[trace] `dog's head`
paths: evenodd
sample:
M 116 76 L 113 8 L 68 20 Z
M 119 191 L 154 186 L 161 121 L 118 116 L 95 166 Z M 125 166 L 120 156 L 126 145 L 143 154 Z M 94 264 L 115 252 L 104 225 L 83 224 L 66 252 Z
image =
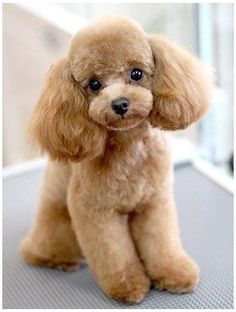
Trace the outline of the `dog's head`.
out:
M 50 69 L 45 87 L 33 114 L 30 125 L 30 131 L 40 144 L 54 159 L 78 161 L 86 157 L 92 158 L 102 154 L 105 144 L 107 131 L 127 131 L 131 128 L 138 126 L 143 120 L 148 119 L 152 125 L 167 130 L 174 130 L 184 128 L 201 117 L 208 106 L 210 99 L 210 79 L 209 72 L 199 60 L 169 41 L 157 35 L 148 35 L 135 23 L 123 17 L 112 16 L 100 19 L 87 26 L 73 37 L 68 55 L 57 62 Z

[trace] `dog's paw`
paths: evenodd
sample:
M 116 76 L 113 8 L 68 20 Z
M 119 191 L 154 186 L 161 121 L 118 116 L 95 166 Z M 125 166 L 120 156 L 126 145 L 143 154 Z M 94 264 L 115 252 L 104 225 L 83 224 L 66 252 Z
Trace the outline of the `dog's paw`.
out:
M 122 301 L 128 303 L 137 303 L 141 302 L 144 298 L 150 287 L 150 281 L 146 275 L 141 271 L 130 268 L 130 269 L 118 274 L 116 274 L 111 278 L 108 286 L 106 290 L 107 295 L 113 298 L 113 299 Z
M 158 268 L 158 272 L 156 277 L 154 278 L 153 283 L 156 288 L 160 290 L 167 290 L 171 292 L 183 293 L 192 292 L 196 287 L 198 283 L 199 277 L 199 269 L 198 267 L 189 256 L 185 255 L 175 259 L 173 258 L 169 259 Z
M 23 259 L 29 264 L 31 264 L 46 267 L 53 269 L 56 269 L 64 271 L 71 272 L 77 271 L 80 267 L 80 263 L 79 261 L 77 262 L 61 261 L 50 259 L 46 259 L 36 256 L 32 254 L 30 256 L 28 253 L 27 258 L 28 259 Z
M 31 251 L 28 245 L 23 241 L 23 242 L 20 246 L 19 251 L 22 258 L 26 263 L 50 268 L 71 272 L 78 270 L 81 262 L 80 259 L 73 260 L 69 259 L 68 261 L 58 259 L 58 258 L 53 257 L 49 258 L 45 258 L 35 254 Z

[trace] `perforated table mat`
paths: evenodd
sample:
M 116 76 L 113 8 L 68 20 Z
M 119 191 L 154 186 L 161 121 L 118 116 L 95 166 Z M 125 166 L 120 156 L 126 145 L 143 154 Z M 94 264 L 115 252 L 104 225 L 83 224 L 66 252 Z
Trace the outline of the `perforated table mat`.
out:
M 201 274 L 199 286 L 193 294 L 173 294 L 152 289 L 141 304 L 129 305 L 114 301 L 106 296 L 100 289 L 85 265 L 79 271 L 71 273 L 56 270 L 30 266 L 22 262 L 17 253 L 17 247 L 20 241 L 26 234 L 32 222 L 38 199 L 38 191 L 43 171 L 38 169 L 24 174 L 4 179 L 3 184 L 3 308 L 19 308 L 24 309 L 47 308 L 51 309 L 86 308 L 150 308 L 154 309 L 163 308 L 193 309 L 198 308 L 233 308 L 233 196 L 189 166 L 175 170 L 175 193 L 182 239 L 185 248 L 200 266 Z

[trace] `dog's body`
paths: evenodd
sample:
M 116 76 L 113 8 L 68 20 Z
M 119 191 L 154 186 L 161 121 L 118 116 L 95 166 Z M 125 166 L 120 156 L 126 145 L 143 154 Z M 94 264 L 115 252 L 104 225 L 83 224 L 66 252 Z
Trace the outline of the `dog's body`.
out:
M 198 278 L 198 268 L 182 248 L 178 227 L 172 190 L 173 174 L 169 145 L 165 133 L 158 128 L 172 130 L 183 128 L 201 117 L 207 108 L 209 101 L 207 72 L 199 61 L 161 37 L 147 36 L 137 25 L 123 18 L 113 17 L 96 22 L 96 36 L 89 36 L 94 24 L 79 32 L 72 41 L 69 56 L 58 61 L 50 71 L 47 84 L 36 108 L 31 123 L 31 131 L 41 145 L 50 155 L 53 160 L 49 161 L 43 183 L 39 210 L 32 230 L 21 246 L 21 252 L 24 259 L 30 263 L 71 270 L 75 269 L 84 258 L 104 291 L 111 297 L 129 302 L 138 302 L 143 299 L 150 286 L 150 281 L 158 288 L 176 292 L 188 292 L 195 288 Z M 127 52 L 129 48 L 133 49 L 131 54 Z M 132 73 L 129 79 L 130 67 Z

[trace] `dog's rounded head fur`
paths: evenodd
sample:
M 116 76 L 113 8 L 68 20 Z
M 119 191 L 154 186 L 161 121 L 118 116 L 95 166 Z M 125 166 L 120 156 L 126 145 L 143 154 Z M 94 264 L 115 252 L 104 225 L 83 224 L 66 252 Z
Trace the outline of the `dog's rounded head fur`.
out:
M 72 40 L 68 55 L 53 65 L 49 72 L 47 83 L 33 114 L 30 127 L 30 131 L 40 144 L 54 159 L 78 161 L 86 157 L 93 158 L 103 153 L 108 131 L 120 130 L 127 131 L 131 128 L 138 127 L 144 120 L 148 120 L 153 126 L 168 130 L 182 129 L 201 117 L 208 106 L 210 85 L 208 71 L 196 58 L 167 40 L 157 35 L 147 35 L 140 26 L 126 18 L 118 16 L 107 16 L 93 22 L 79 31 Z M 132 79 L 131 74 L 133 70 L 141 71 L 140 79 Z M 122 108 L 114 108 L 114 103 L 121 101 L 125 98 L 125 104 L 121 103 Z M 91 83 L 95 83 L 95 89 L 91 88 Z
M 154 63 L 150 46 L 146 34 L 139 26 L 125 18 L 115 16 L 101 19 L 89 25 L 83 29 L 76 35 L 72 41 L 69 54 L 69 60 L 73 77 L 77 81 L 79 86 L 83 89 L 89 104 L 89 115 L 91 119 L 109 129 L 118 129 L 123 130 L 134 126 L 148 116 L 153 105 L 152 88 L 152 76 L 154 67 Z M 121 98 L 126 98 L 129 102 L 128 110 L 124 115 L 115 113 L 112 107 L 112 102 Z M 97 92 L 93 92 L 88 84 L 93 78 L 100 82 L 101 88 Z M 140 81 L 131 80 L 131 73 L 133 69 L 139 69 L 143 72 Z

